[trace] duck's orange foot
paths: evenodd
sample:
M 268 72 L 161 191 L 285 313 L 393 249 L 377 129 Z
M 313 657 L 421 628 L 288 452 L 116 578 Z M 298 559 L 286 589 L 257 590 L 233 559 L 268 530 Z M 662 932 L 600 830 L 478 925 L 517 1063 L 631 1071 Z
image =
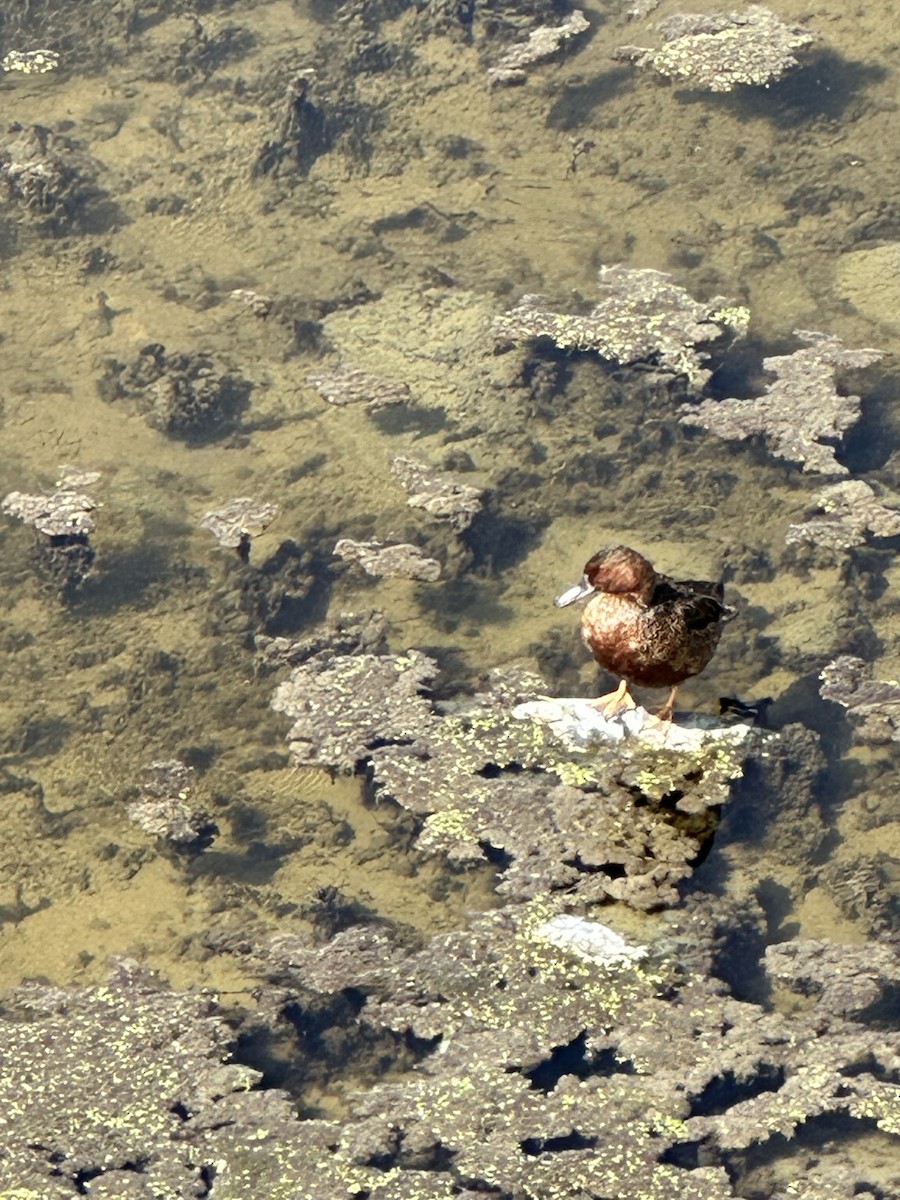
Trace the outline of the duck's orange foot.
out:
M 590 702 L 593 707 L 597 708 L 604 718 L 611 719 L 621 710 L 636 709 L 636 703 L 628 690 L 627 680 L 622 679 L 619 684 L 616 691 L 597 698 Z
M 660 722 L 664 724 L 671 724 L 674 717 L 674 705 L 678 690 L 678 686 L 674 686 L 671 690 L 668 698 L 666 702 L 656 715 Z

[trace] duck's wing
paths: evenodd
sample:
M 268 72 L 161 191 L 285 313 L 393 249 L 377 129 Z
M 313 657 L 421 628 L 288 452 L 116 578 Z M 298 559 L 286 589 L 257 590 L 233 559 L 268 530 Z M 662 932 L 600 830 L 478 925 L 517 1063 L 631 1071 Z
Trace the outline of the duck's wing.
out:
M 731 619 L 735 614 L 735 610 L 724 603 L 724 587 L 721 581 L 676 581 L 664 576 L 659 576 L 650 599 L 648 607 L 671 610 L 676 608 L 687 629 L 700 630 L 717 623 Z

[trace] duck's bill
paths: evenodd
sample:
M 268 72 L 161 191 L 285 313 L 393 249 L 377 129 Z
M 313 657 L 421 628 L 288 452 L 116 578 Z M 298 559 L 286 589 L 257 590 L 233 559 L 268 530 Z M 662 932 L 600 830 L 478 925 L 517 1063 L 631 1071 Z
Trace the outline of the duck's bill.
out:
M 558 595 L 555 599 L 555 605 L 558 607 L 565 607 L 585 598 L 594 592 L 594 588 L 584 576 L 581 581 Z

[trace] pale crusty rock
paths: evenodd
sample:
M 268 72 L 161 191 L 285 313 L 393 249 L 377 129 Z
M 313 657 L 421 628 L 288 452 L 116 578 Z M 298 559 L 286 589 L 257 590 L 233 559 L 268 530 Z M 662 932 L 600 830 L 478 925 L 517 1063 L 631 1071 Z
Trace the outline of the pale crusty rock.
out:
M 559 26 L 541 26 L 531 32 L 527 41 L 510 47 L 487 71 L 488 78 L 493 85 L 507 85 L 524 83 L 527 78 L 527 67 L 552 57 L 564 43 L 586 31 L 591 26 L 582 11 L 575 9 Z
M 435 582 L 441 576 L 441 565 L 437 560 L 427 557 L 421 549 L 413 544 L 403 543 L 384 544 L 376 542 L 357 542 L 352 539 L 346 538 L 338 541 L 334 548 L 334 553 L 348 563 L 357 563 L 367 574 L 377 577 L 402 577 L 427 582 Z
M 218 509 L 207 512 L 200 521 L 200 527 L 209 531 L 223 548 L 237 549 L 262 533 L 277 516 L 279 509 L 277 504 L 258 501 L 249 497 L 239 497 L 233 499 Z
M 94 528 L 94 520 L 90 514 L 97 506 L 94 500 L 82 492 L 68 488 L 60 488 L 51 493 L 35 494 L 11 492 L 2 500 L 2 511 L 8 515 L 16 517 L 49 537 L 86 537 Z
M 275 302 L 273 297 L 248 288 L 237 288 L 230 291 L 230 297 L 251 310 L 255 316 L 261 319 L 267 318 L 271 312 Z
M 511 712 L 515 719 L 530 719 L 544 724 L 566 745 L 577 750 L 633 739 L 661 749 L 700 753 L 708 743 L 719 741 L 730 747 L 740 746 L 752 734 L 752 726 L 743 723 L 721 724 L 709 719 L 699 719 L 692 722 L 663 722 L 642 707 L 619 712 L 610 717 L 604 716 L 592 701 L 580 698 L 542 698 L 517 705 Z
M 395 383 L 359 369 L 339 365 L 330 371 L 307 374 L 306 380 L 329 404 L 341 407 L 361 402 L 370 413 L 393 405 L 412 402 L 411 389 L 405 383 Z
M 430 704 L 423 694 L 437 671 L 437 663 L 414 649 L 403 655 L 365 655 L 315 658 L 294 667 L 289 679 L 276 686 L 271 702 L 272 708 L 289 716 L 294 723 L 287 736 L 292 757 L 298 765 L 315 765 L 349 772 L 368 756 L 370 745 L 395 738 L 407 739 L 411 730 L 423 732 L 433 719 Z
M 900 534 L 900 509 L 882 504 L 869 484 L 861 480 L 843 480 L 825 489 L 817 496 L 814 509 L 807 520 L 789 525 L 786 537 L 787 545 L 802 544 L 825 547 L 836 550 L 846 550 L 865 543 L 867 533 L 877 537 L 892 537 Z
M 432 516 L 449 520 L 458 531 L 468 527 L 482 507 L 482 489 L 460 483 L 449 474 L 404 456 L 399 456 L 391 462 L 391 472 L 406 490 L 409 496 L 407 503 L 412 507 L 422 508 Z
M 873 349 L 846 349 L 838 337 L 820 332 L 795 330 L 794 335 L 808 344 L 788 355 L 774 356 L 763 360 L 764 369 L 775 376 L 762 396 L 752 399 L 707 400 L 681 407 L 682 424 L 702 427 L 722 438 L 737 440 L 762 435 L 770 452 L 780 458 L 799 463 L 804 471 L 846 475 L 847 469 L 836 461 L 833 445 L 859 417 L 861 405 L 860 396 L 839 394 L 834 383 L 835 368 L 860 369 L 878 362 L 883 352 Z
M 8 51 L 0 62 L 0 69 L 4 72 L 18 72 L 24 74 L 44 74 L 54 70 L 59 66 L 60 55 L 54 51 L 46 49 L 37 49 L 29 51 L 22 51 L 12 50 Z
M 621 934 L 601 922 L 568 913 L 560 913 L 535 928 L 533 935 L 536 939 L 542 939 L 582 960 L 601 966 L 623 966 L 638 962 L 647 956 L 648 950 L 646 946 L 630 944 Z
M 675 14 L 657 26 L 664 40 L 663 46 L 657 49 L 623 45 L 616 49 L 614 57 L 652 68 L 659 73 L 691 87 L 716 92 L 728 92 L 738 85 L 766 85 L 799 64 L 794 53 L 815 41 L 815 35 L 800 26 L 786 24 L 764 6 L 751 5 L 744 9 L 715 14 Z
M 729 329 L 742 333 L 748 317 L 747 310 L 736 306 L 729 307 L 717 299 L 709 303 L 700 303 L 663 272 L 617 265 L 600 267 L 597 284 L 602 300 L 586 315 L 562 314 L 549 309 L 543 296 L 527 294 L 511 309 L 495 318 L 491 328 L 496 341 L 517 343 L 546 337 L 561 349 L 595 351 L 612 362 L 628 365 L 643 361 L 654 361 L 662 373 L 686 377 L 693 387 L 701 389 L 711 376 L 705 365 L 707 355 L 697 349 L 698 344 L 713 341 Z

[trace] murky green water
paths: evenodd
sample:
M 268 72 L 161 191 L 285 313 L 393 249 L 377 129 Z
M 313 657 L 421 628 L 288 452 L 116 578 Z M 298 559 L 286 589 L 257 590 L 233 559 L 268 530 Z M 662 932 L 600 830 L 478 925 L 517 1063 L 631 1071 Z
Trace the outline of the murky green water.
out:
M 442 663 L 441 696 L 472 688 L 489 668 L 519 661 L 544 672 L 549 689 L 587 694 L 597 683 L 569 613 L 551 601 L 601 543 L 632 543 L 677 576 L 724 578 L 740 611 L 710 669 L 682 692 L 684 706 L 715 709 L 717 696 L 774 697 L 773 721 L 801 720 L 823 735 L 829 765 L 819 789 L 822 835 L 810 860 L 779 852 L 778 807 L 768 805 L 772 840 L 747 816 L 748 792 L 703 869 L 710 884 L 764 904 L 772 929 L 858 941 L 891 924 L 900 855 L 892 747 L 854 748 L 841 712 L 817 699 L 816 673 L 836 652 L 862 652 L 882 679 L 900 673 L 892 542 L 804 570 L 788 569 L 784 532 L 807 512 L 822 483 L 750 446 L 731 446 L 678 424 L 674 399 L 646 373 L 611 370 L 592 356 L 496 354 L 489 321 L 525 293 L 540 291 L 567 312 L 592 297 L 597 266 L 616 262 L 668 271 L 694 295 L 749 304 L 750 337 L 714 363 L 719 394 L 758 393 L 761 356 L 791 348 L 794 328 L 822 330 L 887 352 L 883 364 L 848 382 L 866 398 L 862 421 L 846 440 L 845 463 L 890 498 L 897 483 L 897 286 L 883 248 L 897 239 L 894 77 L 886 48 L 893 10 L 780 6 L 784 19 L 807 18 L 822 36 L 801 70 L 774 87 L 717 97 L 681 92 L 611 60 L 613 47 L 648 33 L 614 10 L 587 7 L 592 30 L 559 61 L 534 68 L 524 87 L 492 90 L 484 79 L 488 19 L 439 31 L 414 9 L 363 20 L 281 0 L 204 7 L 197 17 L 155 9 L 127 22 L 102 6 L 73 13 L 59 72 L 1 78 L 5 119 L 60 131 L 96 160 L 102 196 L 86 201 L 80 230 L 51 230 L 10 202 L 3 211 L 1 491 L 50 489 L 62 462 L 98 470 L 94 574 L 68 606 L 43 590 L 31 557 L 32 533 L 6 518 L 0 527 L 2 588 L 0 982 L 38 975 L 62 982 L 102 980 L 108 954 L 131 950 L 174 983 L 249 988 L 237 965 L 206 948 L 208 929 L 271 928 L 332 885 L 378 914 L 430 930 L 455 927 L 464 912 L 495 905 L 492 868 L 457 873 L 411 849 L 410 825 L 398 812 L 365 804 L 358 781 L 290 767 L 283 719 L 268 708 L 277 675 L 257 669 L 252 633 L 303 635 L 337 613 L 382 608 L 393 648 L 421 647 Z M 98 382 L 149 344 L 209 356 L 253 385 L 247 409 L 222 433 L 188 442 L 152 428 L 132 399 L 101 399 Z M 188 866 L 162 857 L 125 815 L 123 799 L 149 761 L 174 756 L 197 766 L 199 792 L 222 830 L 212 849 Z M 287 538 L 299 547 L 282 606 L 262 618 L 232 557 L 198 526 L 204 511 L 245 494 L 279 504 L 279 518 L 253 543 L 251 563 L 262 568 Z M 408 504 L 389 468 L 399 453 L 442 467 L 488 492 L 486 509 L 463 537 Z M 451 565 L 439 584 L 369 579 L 331 558 L 338 537 L 412 540 Z M 288 80 L 310 64 L 320 72 L 310 96 L 335 117 L 332 148 L 274 165 L 264 148 L 280 137 Z M 325 404 L 306 376 L 340 361 L 409 385 L 411 405 L 374 414 Z M 882 891 L 868 903 L 848 898 L 847 880 L 878 846 Z M 274 298 L 266 320 L 229 295 L 241 287 Z M 29 14 L 17 36 L 66 24 L 52 8 Z

